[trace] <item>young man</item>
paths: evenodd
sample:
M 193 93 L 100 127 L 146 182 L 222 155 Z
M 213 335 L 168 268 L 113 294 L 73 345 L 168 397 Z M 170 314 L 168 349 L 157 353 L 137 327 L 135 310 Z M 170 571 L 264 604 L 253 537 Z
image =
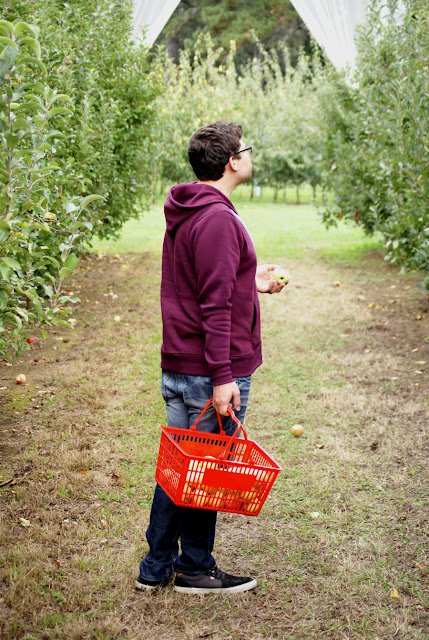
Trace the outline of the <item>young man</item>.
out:
M 260 316 L 257 292 L 274 294 L 284 287 L 269 276 L 275 265 L 257 266 L 252 239 L 229 199 L 235 187 L 249 179 L 252 171 L 251 150 L 243 141 L 241 127 L 232 123 L 217 122 L 197 130 L 191 138 L 188 150 L 189 160 L 199 182 L 177 185 L 171 189 L 165 205 L 166 228 L 162 262 L 161 305 L 163 325 L 163 342 L 161 352 L 162 392 L 166 405 L 169 426 L 188 428 L 195 422 L 209 399 L 213 397 L 213 407 L 205 413 L 197 428 L 209 432 L 219 432 L 216 410 L 221 414 L 223 428 L 230 436 L 236 428 L 226 409 L 232 403 L 237 417 L 243 422 L 249 395 L 251 375 L 261 363 Z M 175 506 L 158 484 L 155 490 L 147 536 L 150 551 L 141 562 L 136 587 L 145 590 L 164 586 L 175 571 L 174 590 L 184 593 L 236 593 L 254 588 L 257 583 L 253 578 L 232 576 L 219 570 L 212 555 L 215 535 L 216 512 Z

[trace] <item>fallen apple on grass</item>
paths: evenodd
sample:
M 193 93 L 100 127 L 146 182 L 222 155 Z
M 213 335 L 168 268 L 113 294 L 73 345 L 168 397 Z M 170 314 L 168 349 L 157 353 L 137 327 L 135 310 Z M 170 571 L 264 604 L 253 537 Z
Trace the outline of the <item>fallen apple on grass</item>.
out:
M 26 380 L 26 376 L 23 374 L 19 374 L 16 378 L 16 383 L 19 384 L 25 384 Z
M 296 437 L 298 437 L 302 435 L 304 430 L 302 426 L 298 424 L 294 425 L 293 425 L 290 430 L 292 434 Z

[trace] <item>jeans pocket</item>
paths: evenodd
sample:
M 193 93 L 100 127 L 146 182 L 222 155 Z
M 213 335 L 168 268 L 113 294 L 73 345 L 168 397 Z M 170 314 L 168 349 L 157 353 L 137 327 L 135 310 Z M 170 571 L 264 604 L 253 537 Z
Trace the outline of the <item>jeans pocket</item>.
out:
M 197 408 L 203 409 L 207 403 L 213 396 L 213 379 L 209 376 L 185 375 L 186 383 L 184 390 L 184 400 L 189 406 Z
M 164 370 L 162 371 L 161 386 L 161 390 L 162 396 L 165 401 L 175 395 L 174 389 L 172 387 L 172 382 L 174 378 L 174 374 Z

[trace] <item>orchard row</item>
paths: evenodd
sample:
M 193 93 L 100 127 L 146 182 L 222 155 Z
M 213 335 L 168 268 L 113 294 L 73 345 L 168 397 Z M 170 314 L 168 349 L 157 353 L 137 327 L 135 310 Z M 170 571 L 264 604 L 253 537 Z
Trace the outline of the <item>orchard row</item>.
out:
M 343 217 L 363 227 L 367 233 L 383 232 L 387 259 L 406 269 L 429 270 L 429 73 L 429 8 L 424 0 L 417 0 L 399 23 L 394 18 L 395 0 L 391 2 L 392 18 L 379 16 L 379 0 L 371 2 L 371 17 L 358 39 L 359 56 L 353 77 L 336 73 L 316 51 L 311 59 L 303 53 L 292 67 L 287 50 L 263 51 L 238 73 L 233 42 L 229 51 L 216 50 L 209 38 L 201 38 L 192 51 L 184 50 L 176 66 L 162 50 L 149 53 L 144 46 L 130 41 L 132 2 L 78 0 L 71 5 L 55 0 L 10 0 L 0 23 L 0 355 L 8 357 L 26 347 L 30 330 L 66 322 L 70 307 L 77 300 L 64 293 L 64 279 L 77 267 L 79 254 L 86 250 L 93 237 L 115 237 L 126 220 L 138 214 L 151 199 L 156 185 L 165 185 L 194 179 L 187 160 L 187 144 L 195 128 L 214 120 L 230 120 L 242 124 L 246 143 L 253 145 L 253 186 L 281 188 L 306 183 L 324 190 L 330 204 L 320 213 L 328 225 Z M 429 277 L 422 286 L 429 290 Z

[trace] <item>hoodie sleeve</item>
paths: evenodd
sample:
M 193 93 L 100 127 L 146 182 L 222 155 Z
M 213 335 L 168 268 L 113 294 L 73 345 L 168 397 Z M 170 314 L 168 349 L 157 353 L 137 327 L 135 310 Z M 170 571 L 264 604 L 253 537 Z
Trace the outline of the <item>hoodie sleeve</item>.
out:
M 232 382 L 230 354 L 231 336 L 231 318 L 232 300 L 241 253 L 244 243 L 243 234 L 240 225 L 228 211 L 212 211 L 196 223 L 192 231 L 191 237 L 195 266 L 201 322 L 205 337 L 205 358 L 212 376 L 214 386 Z

